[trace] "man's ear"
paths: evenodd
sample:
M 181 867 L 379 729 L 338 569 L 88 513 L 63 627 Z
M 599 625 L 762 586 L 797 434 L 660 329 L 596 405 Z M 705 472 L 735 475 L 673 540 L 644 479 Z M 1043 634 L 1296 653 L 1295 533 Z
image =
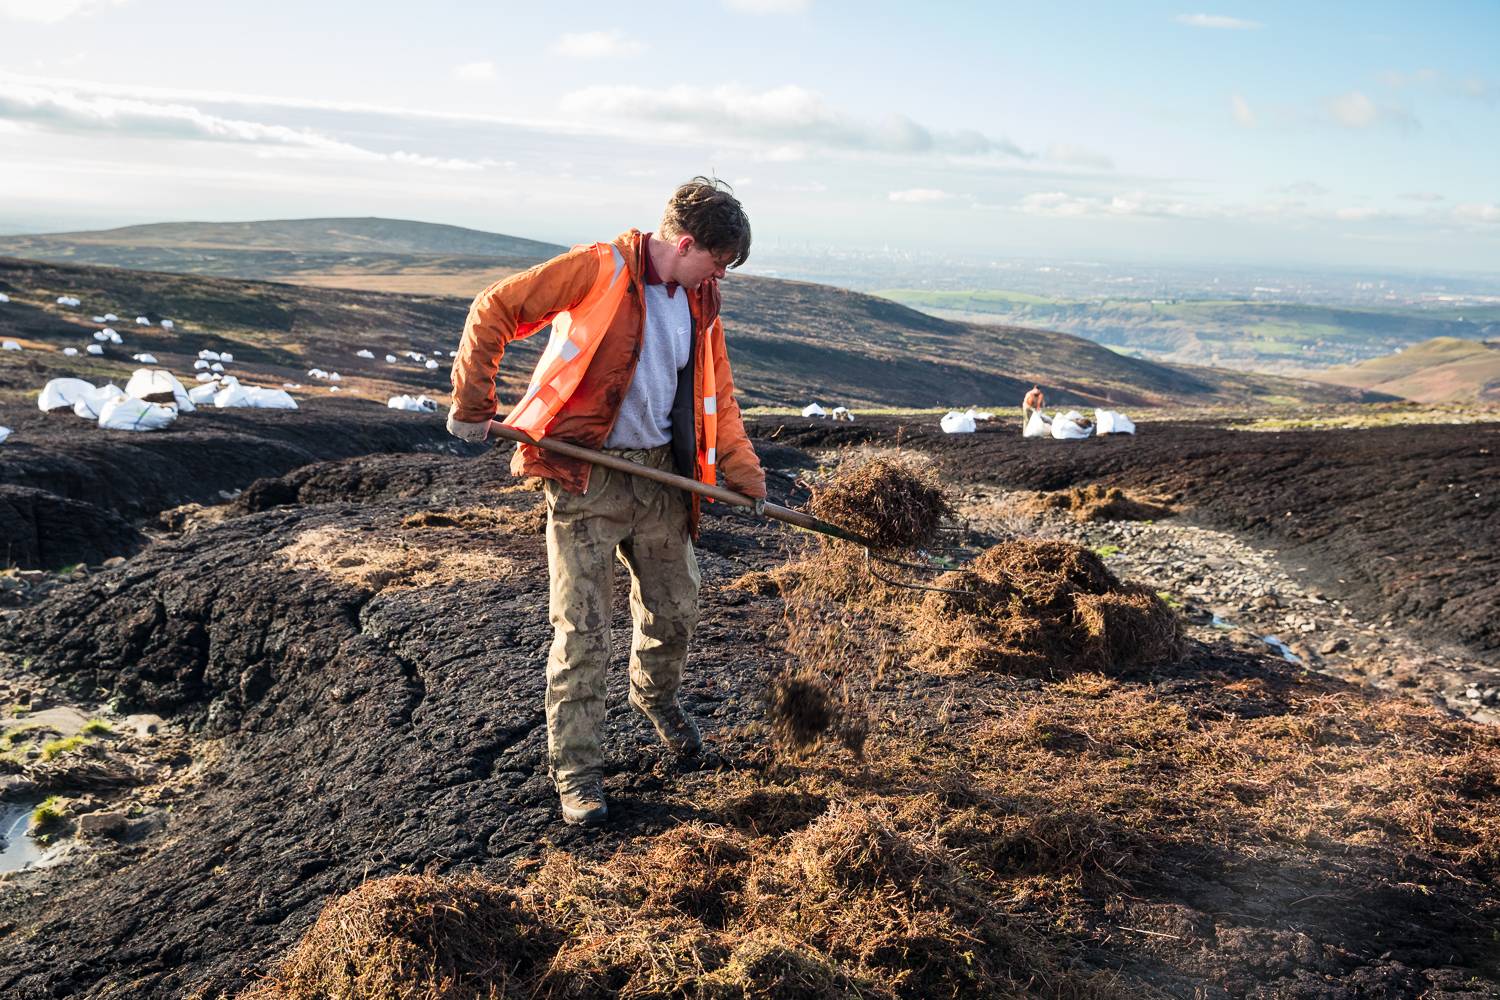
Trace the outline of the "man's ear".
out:
M 697 244 L 693 236 L 684 234 L 675 241 L 675 247 L 676 251 L 679 256 L 684 256 Z

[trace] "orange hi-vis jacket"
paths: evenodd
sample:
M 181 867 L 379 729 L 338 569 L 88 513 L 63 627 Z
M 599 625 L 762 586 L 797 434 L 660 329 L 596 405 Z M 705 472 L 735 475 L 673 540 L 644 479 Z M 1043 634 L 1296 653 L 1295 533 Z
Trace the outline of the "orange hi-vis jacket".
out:
M 611 242 L 578 247 L 554 259 L 492 285 L 474 299 L 452 370 L 454 418 L 468 423 L 488 420 L 497 412 L 494 382 L 506 345 L 552 324 L 552 335 L 524 396 L 504 421 L 538 439 L 544 434 L 591 448 L 601 448 L 615 421 L 639 359 L 645 319 L 642 288 L 647 240 L 639 231 L 631 230 Z M 679 473 L 713 483 L 720 468 L 729 487 L 752 497 L 765 497 L 764 473 L 743 428 L 725 347 L 717 282 L 711 279 L 696 290 L 686 290 L 692 322 L 691 378 L 679 379 L 678 403 L 673 406 L 673 451 Z M 521 444 L 512 462 L 512 473 L 555 479 L 567 491 L 581 493 L 587 489 L 591 464 Z M 697 535 L 699 498 L 692 497 L 690 530 Z
M 1038 389 L 1033 389 L 1028 391 L 1023 401 L 1023 406 L 1035 409 L 1041 409 L 1044 405 L 1044 398 L 1042 392 Z

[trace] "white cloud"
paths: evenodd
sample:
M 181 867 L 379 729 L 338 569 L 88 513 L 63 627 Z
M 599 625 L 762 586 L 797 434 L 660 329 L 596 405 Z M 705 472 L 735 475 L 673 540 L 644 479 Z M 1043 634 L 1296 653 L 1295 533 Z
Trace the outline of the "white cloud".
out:
M 1198 28 L 1233 30 L 1251 30 L 1258 29 L 1263 26 L 1261 22 L 1226 16 L 1198 13 L 1177 15 L 1175 20 L 1179 23 Z
M 1493 104 L 1500 100 L 1500 87 L 1475 76 L 1462 81 L 1460 85 L 1461 92 L 1466 96 L 1479 100 L 1487 104 Z
M 449 170 L 478 170 L 492 163 L 440 158 L 402 151 L 387 154 L 370 150 L 316 131 L 210 114 L 192 105 L 93 95 L 0 82 L 0 120 L 59 132 L 116 134 L 133 139 L 245 144 L 257 147 L 263 154 L 283 156 L 319 155 Z
M 1231 109 L 1234 120 L 1238 125 L 1249 128 L 1257 125 L 1257 120 L 1254 112 L 1247 100 L 1241 95 L 1235 94 L 1231 96 Z
M 1397 107 L 1377 104 L 1361 91 L 1354 90 L 1328 99 L 1325 104 L 1327 112 L 1334 122 L 1346 128 L 1361 129 L 1384 125 L 1407 129 L 1416 127 L 1417 121 L 1409 112 Z
M 0 18 L 4 18 L 48 24 L 56 23 L 78 14 L 86 14 L 104 8 L 121 5 L 128 0 L 0 0 Z
M 1028 193 L 1015 206 L 1025 214 L 1063 218 L 1152 217 L 1204 218 L 1223 214 L 1219 210 L 1198 206 L 1140 191 L 1122 193 L 1107 197 L 1075 195 L 1059 191 Z
M 179 139 L 274 144 L 337 151 L 359 151 L 359 148 L 313 131 L 212 115 L 186 104 L 149 102 L 136 99 L 80 95 L 70 91 L 53 91 L 22 85 L 0 84 L 0 118 L 66 131 L 115 131 L 146 138 Z
M 496 79 L 497 74 L 495 66 L 492 61 L 485 60 L 461 64 L 454 67 L 451 72 L 452 77 L 459 80 L 471 82 L 482 82 Z
M 1440 76 L 1437 70 L 1429 68 L 1423 68 L 1413 71 L 1384 71 L 1379 76 L 1380 81 L 1392 89 L 1402 89 L 1418 85 L 1431 84 L 1437 82 Z
M 930 204 L 949 200 L 955 197 L 950 193 L 939 189 L 919 188 L 888 192 L 888 200 L 897 203 L 920 204 Z
M 593 31 L 589 32 L 564 34 L 551 46 L 552 52 L 566 57 L 578 59 L 587 59 L 636 55 L 645 47 L 638 41 L 626 38 L 616 31 Z
M 433 169 L 459 171 L 477 171 L 491 165 L 500 165 L 490 161 L 477 161 L 454 158 L 443 158 L 402 151 L 398 151 L 388 155 L 387 159 L 394 163 L 423 167 Z
M 1051 161 L 1062 164 L 1106 170 L 1114 168 L 1113 160 L 1103 153 L 1068 143 L 1053 143 L 1047 148 L 1046 158 Z
M 991 138 L 973 130 L 935 132 L 906 117 L 892 114 L 879 123 L 856 119 L 827 106 L 820 95 L 793 84 L 757 92 L 729 84 L 712 88 L 684 85 L 658 90 L 626 85 L 601 85 L 566 94 L 560 103 L 563 111 L 585 117 L 608 119 L 627 118 L 651 122 L 691 132 L 778 145 L 801 145 L 829 149 L 907 154 L 998 155 L 1027 159 L 1032 156 L 1005 138 Z
M 725 6 L 729 9 L 745 13 L 764 15 L 769 14 L 801 13 L 809 9 L 812 0 L 725 0 Z
M 1500 204 L 1492 203 L 1466 203 L 1455 206 L 1453 213 L 1455 217 L 1462 221 L 1492 224 L 1500 224 Z
M 1330 193 L 1328 189 L 1322 185 L 1308 180 L 1302 180 L 1277 187 L 1272 189 L 1275 193 L 1300 197 L 1317 197 Z

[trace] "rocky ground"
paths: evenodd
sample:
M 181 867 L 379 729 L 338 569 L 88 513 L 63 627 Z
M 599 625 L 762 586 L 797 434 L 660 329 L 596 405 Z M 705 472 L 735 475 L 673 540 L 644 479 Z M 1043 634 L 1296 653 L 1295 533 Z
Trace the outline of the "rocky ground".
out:
M 1385 696 L 1363 681 L 1385 677 L 1398 688 L 1407 659 L 1461 665 L 1447 645 L 1422 643 L 1423 619 L 1399 629 L 1370 624 L 1367 590 L 1301 582 L 1295 564 L 1213 526 L 1226 485 L 1169 501 L 1185 513 L 1147 523 L 1076 524 L 1059 514 L 1025 515 L 1021 496 L 989 481 L 1015 469 L 1059 487 L 1083 480 L 1078 455 L 1137 489 L 1149 463 L 1117 463 L 1131 443 L 1102 442 L 1089 454 L 1046 441 L 1030 463 L 976 464 L 961 442 L 928 442 L 890 426 L 869 436 L 901 436 L 944 467 L 973 469 L 959 491 L 964 513 L 987 537 L 1040 530 L 1107 547 L 1116 571 L 1174 595 L 1192 622 L 1186 659 L 1139 670 L 1043 678 L 907 669 L 897 656 L 858 682 L 872 730 L 863 762 L 834 747 L 801 759 L 771 752 L 763 701 L 769 676 L 783 665 L 781 599 L 733 582 L 784 561 L 790 536 L 737 513 L 713 513 L 703 539 L 704 611 L 684 702 L 709 728 L 710 755 L 693 763 L 666 756 L 623 699 L 623 668 L 611 671 L 609 827 L 592 834 L 561 826 L 546 773 L 541 664 L 549 639 L 539 494 L 506 475 L 503 455 L 384 454 L 314 464 L 250 485 L 231 503 L 168 515 L 132 558 L 24 595 L 0 622 L 0 670 L 9 704 L 0 801 L 32 809 L 53 795 L 49 854 L 0 892 L 0 994 L 16 997 L 234 995 L 273 968 L 328 902 L 370 878 L 404 872 L 475 872 L 510 884 L 559 851 L 583 864 L 639 853 L 685 823 L 719 825 L 795 847 L 828 814 L 862 809 L 960 866 L 990 907 L 1036 943 L 1038 964 L 1096 984 L 1092 995 L 1480 997 L 1500 991 L 1492 934 L 1500 909 L 1489 817 L 1500 794 L 1499 747 L 1491 731 L 1410 698 L 1453 691 L 1452 683 Z M 768 428 L 760 445 L 775 500 L 798 505 L 822 461 Z M 1173 475 L 1202 485 L 1233 470 L 1204 434 L 1173 463 Z M 1328 672 L 1308 673 L 1255 637 L 1275 632 Z M 629 641 L 617 592 L 616 661 Z M 850 612 L 843 627 L 865 635 L 871 623 Z M 1458 449 L 1449 482 L 1470 475 Z M 1061 979 L 1036 989 L 1062 996 Z
M 1206 640 L 1219 631 L 1246 648 L 1269 647 L 1287 660 L 1351 681 L 1409 693 L 1484 724 L 1500 724 L 1500 667 L 1454 644 L 1436 640 L 1389 617 L 1376 621 L 1352 610 L 1345 597 L 1306 583 L 1307 566 L 1289 565 L 1271 549 L 1247 543 L 1232 534 L 1170 518 L 1147 521 L 1080 521 L 1063 512 L 1020 514 L 1015 510 L 1036 498 L 1030 491 L 985 490 L 968 493 L 960 510 L 973 524 L 993 531 L 1022 524 L 1029 534 L 1073 540 L 1098 552 L 1120 577 L 1145 583 L 1177 604 L 1196 635 Z

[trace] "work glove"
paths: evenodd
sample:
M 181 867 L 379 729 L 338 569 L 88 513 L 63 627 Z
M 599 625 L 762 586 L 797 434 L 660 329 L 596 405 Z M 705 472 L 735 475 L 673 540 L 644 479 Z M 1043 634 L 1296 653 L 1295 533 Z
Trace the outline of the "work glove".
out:
M 446 425 L 448 432 L 453 436 L 470 443 L 481 443 L 486 439 L 490 421 L 487 419 L 481 422 L 469 422 L 457 420 L 450 412 L 447 418 Z
M 766 504 L 766 499 L 762 497 L 760 498 L 754 498 L 752 506 L 753 513 L 757 516 L 764 516 Z

